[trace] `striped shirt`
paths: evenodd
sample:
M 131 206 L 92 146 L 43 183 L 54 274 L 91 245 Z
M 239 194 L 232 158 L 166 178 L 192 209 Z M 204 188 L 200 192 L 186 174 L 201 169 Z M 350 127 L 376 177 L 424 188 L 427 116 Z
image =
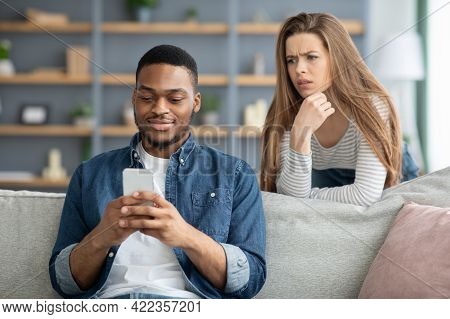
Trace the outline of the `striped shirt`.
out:
M 281 152 L 280 174 L 277 179 L 277 191 L 282 194 L 303 198 L 310 198 L 327 200 L 363 206 L 368 206 L 380 199 L 384 187 L 387 171 L 353 121 L 349 121 L 348 129 L 336 145 L 326 148 L 322 146 L 313 134 L 311 140 L 311 155 L 301 154 L 290 148 L 290 131 L 286 131 L 282 139 L 280 148 Z M 339 187 L 311 188 L 311 178 L 312 168 L 319 170 L 332 168 L 355 169 L 355 179 L 353 184 L 346 185 Z M 374 96 L 373 103 L 384 122 L 389 123 L 389 111 L 385 104 L 378 98 Z

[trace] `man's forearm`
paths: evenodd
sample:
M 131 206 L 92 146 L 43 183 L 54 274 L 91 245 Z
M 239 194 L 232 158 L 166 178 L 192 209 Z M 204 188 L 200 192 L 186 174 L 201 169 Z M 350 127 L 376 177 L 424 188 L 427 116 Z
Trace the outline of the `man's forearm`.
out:
M 109 248 L 102 247 L 98 246 L 95 237 L 95 233 L 91 232 L 72 250 L 70 257 L 70 266 L 73 278 L 74 278 L 80 289 L 85 290 L 89 289 L 95 282 L 97 280 L 108 252 Z
M 203 276 L 204 276 L 218 289 L 223 290 L 226 284 L 227 278 L 227 264 L 225 252 L 222 246 L 205 234 L 191 226 L 191 237 L 186 246 L 182 247 L 187 254 L 189 258 Z

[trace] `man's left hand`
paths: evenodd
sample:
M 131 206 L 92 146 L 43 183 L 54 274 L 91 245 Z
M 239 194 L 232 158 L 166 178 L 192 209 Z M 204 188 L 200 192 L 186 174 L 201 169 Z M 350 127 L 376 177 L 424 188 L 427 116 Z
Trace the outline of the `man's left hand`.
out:
M 165 244 L 171 247 L 176 247 L 185 248 L 189 243 L 189 239 L 194 228 L 184 220 L 176 208 L 169 202 L 158 194 L 151 192 L 136 192 L 132 196 L 137 199 L 152 201 L 155 205 L 151 206 L 123 206 L 121 210 L 122 217 L 119 222 L 119 225 L 124 228 L 131 228 L 138 229 L 145 234 L 156 238 Z

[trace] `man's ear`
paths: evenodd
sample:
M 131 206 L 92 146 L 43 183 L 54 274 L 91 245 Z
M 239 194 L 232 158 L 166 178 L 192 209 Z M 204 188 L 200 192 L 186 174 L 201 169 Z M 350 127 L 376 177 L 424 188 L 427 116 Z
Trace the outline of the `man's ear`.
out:
M 201 107 L 201 93 L 199 92 L 197 92 L 194 97 L 194 107 L 193 112 L 196 113 L 200 111 Z
M 132 92 L 132 103 L 135 108 L 136 103 L 137 93 L 137 91 L 135 87 Z

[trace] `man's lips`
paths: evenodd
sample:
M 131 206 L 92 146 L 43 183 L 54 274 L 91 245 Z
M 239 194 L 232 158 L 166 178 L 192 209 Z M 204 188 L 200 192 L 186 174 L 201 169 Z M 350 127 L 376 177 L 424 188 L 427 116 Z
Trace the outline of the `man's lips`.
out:
M 159 131 L 164 131 L 168 130 L 175 125 L 174 120 L 166 119 L 148 119 L 146 122 L 146 126 L 150 127 L 152 129 Z

